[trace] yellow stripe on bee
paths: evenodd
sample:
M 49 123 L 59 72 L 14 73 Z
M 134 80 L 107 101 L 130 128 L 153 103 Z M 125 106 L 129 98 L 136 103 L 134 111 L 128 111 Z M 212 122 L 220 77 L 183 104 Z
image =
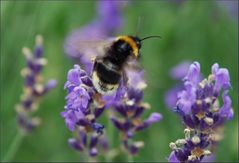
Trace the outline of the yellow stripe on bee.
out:
M 138 57 L 138 48 L 136 43 L 133 39 L 128 36 L 121 36 L 117 37 L 117 40 L 122 40 L 126 42 L 130 45 L 133 50 L 133 53 L 136 58 Z

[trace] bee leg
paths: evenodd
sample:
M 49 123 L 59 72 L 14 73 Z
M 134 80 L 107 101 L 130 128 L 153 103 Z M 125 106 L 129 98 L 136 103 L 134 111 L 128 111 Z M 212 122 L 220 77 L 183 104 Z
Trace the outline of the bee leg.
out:
M 102 57 L 100 56 L 94 56 L 89 59 L 94 63 L 97 61 L 102 59 Z
M 93 96 L 94 102 L 96 106 L 100 109 L 104 107 L 105 103 L 102 98 L 102 95 L 99 93 L 95 93 Z
M 96 57 L 94 56 L 93 58 L 92 56 L 90 60 L 93 62 L 91 63 L 95 63 Z

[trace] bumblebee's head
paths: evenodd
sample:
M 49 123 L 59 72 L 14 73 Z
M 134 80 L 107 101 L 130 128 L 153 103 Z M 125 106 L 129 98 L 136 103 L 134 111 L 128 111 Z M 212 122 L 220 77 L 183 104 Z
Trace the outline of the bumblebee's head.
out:
M 130 52 L 130 54 L 131 54 L 136 58 L 138 58 L 140 56 L 140 52 L 139 49 L 140 51 L 142 41 L 150 38 L 162 38 L 159 36 L 151 36 L 145 37 L 141 39 L 139 37 L 135 36 L 119 36 L 117 39 L 117 45 L 118 43 L 117 49 L 118 51 L 128 53 L 126 52 Z
M 137 50 L 137 54 L 133 54 L 137 57 L 135 58 L 139 58 L 141 53 L 140 54 L 141 45 L 141 41 L 139 37 L 135 36 L 130 36 L 135 43 L 136 45 Z
M 139 50 L 141 47 L 141 39 L 139 37 L 135 36 L 130 36 L 136 44 L 136 46 Z
M 117 47 L 117 51 L 123 53 L 125 53 L 133 55 L 133 57 L 138 58 L 139 54 L 139 50 L 141 47 L 141 41 L 138 37 L 130 36 L 119 36 L 117 39 L 116 43 Z

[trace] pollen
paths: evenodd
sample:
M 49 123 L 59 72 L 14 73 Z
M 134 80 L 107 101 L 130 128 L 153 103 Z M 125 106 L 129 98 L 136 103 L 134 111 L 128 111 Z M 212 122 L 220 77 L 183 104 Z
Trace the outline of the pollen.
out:
M 175 143 L 178 145 L 183 145 L 187 143 L 185 139 L 178 139 Z
M 36 43 L 38 46 L 42 46 L 43 42 L 43 38 L 42 35 L 37 35 L 36 38 Z
M 29 48 L 25 47 L 23 47 L 22 50 L 22 52 L 27 59 L 30 59 L 32 56 L 31 50 Z
M 47 59 L 45 58 L 41 58 L 35 61 L 37 62 L 37 63 L 41 65 L 46 65 L 47 63 Z
M 44 89 L 43 85 L 39 84 L 37 84 L 35 85 L 35 89 L 38 93 L 42 93 L 44 90 Z
M 204 150 L 204 155 L 208 156 L 212 154 L 211 151 L 207 150 Z
M 196 159 L 196 156 L 194 155 L 190 155 L 189 157 L 188 155 L 188 160 L 192 161 Z
M 205 112 L 200 111 L 200 112 L 196 114 L 196 117 L 200 120 L 204 118 L 205 116 Z
M 134 119 L 133 119 L 132 123 L 136 126 L 138 126 L 142 123 L 140 119 L 138 118 Z
M 130 106 L 133 106 L 135 102 L 133 101 L 135 100 L 130 100 L 126 101 L 126 104 Z
M 144 142 L 142 141 L 138 141 L 134 143 L 135 146 L 139 148 L 144 146 Z
M 92 114 L 88 114 L 86 117 L 86 119 L 88 119 L 90 121 L 94 119 L 96 117 Z
M 202 100 L 196 100 L 196 104 L 199 105 L 203 104 L 202 103 Z
M 201 143 L 199 142 L 201 141 L 200 138 L 196 135 L 192 137 L 192 142 L 195 144 Z
M 105 104 L 105 101 L 102 100 L 102 98 L 101 94 L 97 93 L 96 92 L 93 96 L 95 106 L 98 106 L 98 108 L 103 108 Z
M 204 88 L 207 83 L 207 79 L 203 79 L 205 80 L 202 80 L 199 84 L 200 87 L 203 88 Z
M 135 114 L 134 113 L 133 111 L 127 111 L 126 114 L 127 112 L 127 117 L 131 117 Z
M 200 149 L 202 148 L 196 147 L 191 151 L 191 154 L 199 158 L 204 154 L 204 150 Z
M 190 139 L 190 129 L 186 128 L 184 131 L 185 135 L 185 139 Z
M 150 104 L 145 102 L 141 102 L 140 105 L 142 107 L 145 109 L 150 109 L 151 108 Z
M 169 147 L 173 150 L 177 149 L 177 147 L 175 143 L 171 142 L 169 145 Z
M 208 104 L 210 104 L 212 102 L 211 98 L 207 97 L 204 101 Z
M 213 123 L 213 119 L 209 117 L 205 117 L 204 120 L 208 125 L 212 125 Z
M 20 73 L 22 73 L 20 74 L 24 77 L 26 77 L 26 76 L 31 74 L 31 70 L 28 68 L 23 68 Z

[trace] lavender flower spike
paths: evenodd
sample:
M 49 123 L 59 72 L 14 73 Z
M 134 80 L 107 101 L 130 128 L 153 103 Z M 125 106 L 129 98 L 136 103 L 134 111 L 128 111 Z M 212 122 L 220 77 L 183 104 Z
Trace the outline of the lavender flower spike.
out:
M 24 78 L 25 79 L 24 90 L 23 94 L 21 96 L 21 101 L 20 103 L 16 105 L 17 117 L 17 121 L 20 128 L 25 134 L 28 133 L 32 132 L 32 130 L 40 124 L 40 118 L 38 117 L 31 117 L 31 114 L 37 110 L 38 108 L 39 103 L 39 99 L 47 93 L 56 86 L 57 82 L 56 80 L 52 79 L 47 82 L 47 84 L 43 84 L 43 78 L 40 73 L 44 65 L 46 65 L 47 61 L 46 59 L 42 57 L 43 55 L 43 40 L 42 36 L 38 35 L 37 37 L 36 35 L 36 42 L 35 49 L 33 53 L 33 55 L 29 48 L 23 48 L 23 53 L 26 58 L 27 62 L 27 66 L 23 70 L 22 68 L 21 74 Z
M 103 134 L 104 126 L 101 124 L 96 122 L 97 119 L 110 104 L 103 101 L 101 95 L 98 94 L 92 84 L 91 76 L 93 64 L 92 59 L 98 54 L 96 49 L 89 46 L 82 46 L 81 42 L 90 41 L 104 40 L 114 35 L 118 31 L 122 24 L 122 14 L 121 10 L 126 3 L 126 1 L 108 1 L 100 0 L 97 4 L 97 18 L 95 19 L 85 26 L 72 32 L 66 39 L 64 45 L 64 50 L 67 55 L 73 58 L 79 59 L 80 63 L 85 67 L 83 71 L 79 65 L 75 65 L 73 69 L 68 72 L 67 82 L 65 84 L 65 89 L 67 89 L 68 93 L 66 100 L 65 110 L 60 114 L 65 120 L 66 125 L 71 132 L 77 132 L 77 137 L 69 139 L 69 145 L 78 151 L 85 151 L 87 150 L 90 156 L 96 156 L 98 152 L 97 146 L 101 146 L 104 151 L 109 147 Z
M 99 100 L 98 95 L 92 84 L 91 78 L 87 74 L 84 70 L 81 69 L 79 65 L 74 65 L 73 69 L 69 70 L 67 77 L 67 81 L 64 87 L 68 91 L 68 95 L 66 97 L 66 101 L 65 110 L 60 114 L 65 120 L 66 125 L 71 132 L 75 131 L 78 133 L 76 138 L 69 138 L 68 142 L 72 148 L 78 151 L 82 151 L 87 150 L 90 156 L 96 156 L 98 152 L 97 151 L 97 144 L 104 144 L 105 140 L 100 136 L 103 134 L 104 126 L 101 124 L 96 122 L 96 119 L 101 115 L 105 108 L 103 102 Z M 89 139 L 89 141 L 86 140 Z
M 232 104 L 231 99 L 228 93 L 230 89 L 230 79 L 228 70 L 224 68 L 219 68 L 219 65 L 217 63 L 212 66 L 212 73 L 205 79 L 200 81 L 200 65 L 198 62 L 194 62 L 190 67 L 188 72 L 184 80 L 184 90 L 180 91 L 178 95 L 177 107 L 176 112 L 181 116 L 182 120 L 186 127 L 184 131 L 185 135 L 184 139 L 179 139 L 175 142 L 170 142 L 170 148 L 173 150 L 169 157 L 168 162 L 201 162 L 205 157 L 210 155 L 215 152 L 215 147 L 219 141 L 223 138 L 222 128 L 223 128 L 225 122 L 233 118 L 233 111 L 231 105 Z M 223 104 L 219 107 L 219 103 L 220 95 L 223 100 Z
M 172 79 L 176 80 L 180 80 L 181 83 L 181 80 L 187 73 L 189 67 L 191 63 L 192 62 L 187 61 L 183 61 L 175 66 L 170 70 L 169 74 L 171 78 Z M 175 107 L 177 100 L 177 92 L 180 91 L 183 87 L 183 85 L 178 83 L 174 86 L 174 87 L 167 91 L 165 94 L 164 100 L 167 107 L 171 109 L 173 109 Z
M 162 118 L 161 114 L 157 113 L 153 113 L 146 119 L 142 121 L 141 117 L 144 111 L 149 109 L 150 107 L 148 103 L 143 102 L 143 91 L 147 86 L 143 78 L 144 74 L 142 70 L 138 71 L 139 70 L 130 70 L 130 68 L 127 72 L 128 79 L 129 78 L 127 86 L 121 85 L 117 92 L 115 97 L 111 100 L 107 100 L 110 107 L 114 108 L 111 115 L 111 120 L 113 124 L 120 132 L 121 136 L 121 140 L 124 146 L 128 153 L 134 155 L 138 153 L 139 149 L 144 145 L 144 141 L 133 141 L 133 138 L 136 133 L 147 128 L 153 124 L 161 120 Z

